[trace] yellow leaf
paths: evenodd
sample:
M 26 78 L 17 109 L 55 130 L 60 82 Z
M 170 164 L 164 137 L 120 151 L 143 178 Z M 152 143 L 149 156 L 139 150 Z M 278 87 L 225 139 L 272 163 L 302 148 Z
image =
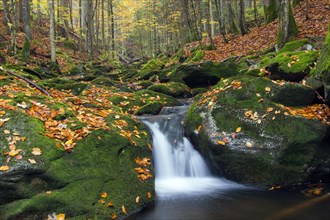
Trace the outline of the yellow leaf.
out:
M 236 129 L 236 133 L 239 133 L 241 131 L 241 127 L 239 127 Z
M 111 218 L 112 220 L 116 219 L 116 214 L 114 212 L 111 216 Z
M 147 198 L 150 199 L 151 197 L 151 193 L 149 191 L 147 194 Z
M 106 192 L 102 192 L 101 195 L 102 198 L 106 198 L 107 197 L 107 193 Z
M 37 162 L 33 159 L 28 159 L 28 161 L 32 164 L 36 164 Z
M 4 134 L 10 134 L 10 131 L 8 130 L 4 130 Z
M 289 116 L 289 113 L 288 112 L 284 112 L 284 115 Z
M 265 91 L 268 92 L 272 91 L 271 90 L 271 88 L 269 87 L 265 87 Z
M 111 202 L 110 202 L 106 205 L 109 207 L 113 207 L 113 203 Z
M 140 196 L 137 196 L 136 199 L 136 203 L 139 203 L 140 201 Z
M 197 129 L 197 133 L 200 133 L 200 131 L 202 127 L 202 125 L 199 125 Z
M 292 67 L 291 63 L 288 63 L 287 65 L 290 69 Z
M 14 157 L 22 151 L 23 150 L 17 149 L 19 150 L 13 150 L 9 152 L 9 156 L 10 156 Z
M 58 214 L 56 218 L 56 220 L 64 220 L 65 218 L 65 214 L 61 213 L 62 214 Z
M 37 156 L 42 154 L 41 153 L 41 152 L 40 148 L 33 148 L 32 150 L 32 154 Z
M 122 212 L 126 215 L 127 215 L 127 211 L 124 205 L 122 205 Z
M 100 203 L 105 204 L 105 201 L 102 199 L 98 200 Z
M 225 142 L 218 140 L 217 139 L 217 143 L 220 145 L 225 145 Z
M 1 166 L 0 169 L 0 171 L 5 171 L 9 170 L 9 167 L 5 165 L 6 166 Z

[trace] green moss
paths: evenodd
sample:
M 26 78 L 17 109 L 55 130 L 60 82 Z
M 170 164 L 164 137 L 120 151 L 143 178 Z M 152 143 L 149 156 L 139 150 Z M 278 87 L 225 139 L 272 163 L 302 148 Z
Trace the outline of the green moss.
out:
M 135 113 L 137 115 L 149 114 L 156 115 L 160 112 L 163 106 L 160 102 L 152 102 L 150 103 L 149 103 L 145 105 L 138 109 Z
M 186 59 L 185 63 L 193 62 L 197 62 L 201 61 L 204 57 L 204 53 L 203 50 L 197 50 L 195 51 Z
M 189 97 L 190 95 L 190 88 L 184 84 L 176 82 L 169 82 L 171 83 L 166 83 L 153 85 L 147 88 L 149 90 L 150 90 L 168 95 L 174 97 L 178 98 L 179 97 Z
M 276 56 L 272 63 L 278 63 L 279 65 L 279 69 L 284 72 L 287 73 L 296 73 L 303 72 L 307 71 L 312 64 L 316 61 L 319 55 L 318 51 L 305 51 L 303 52 L 293 52 L 283 53 Z
M 307 44 L 309 44 L 309 40 L 307 39 L 302 39 L 300 40 L 292 41 L 285 44 L 285 45 L 278 53 L 288 52 L 292 52 L 296 50 L 301 48 Z
M 133 113 L 139 108 L 151 102 L 157 101 L 161 103 L 162 103 L 163 106 L 177 106 L 182 104 L 172 97 L 159 93 L 148 90 L 143 90 L 133 93 L 133 95 L 131 96 L 127 94 L 121 94 L 119 93 L 109 98 L 110 101 L 115 105 L 119 106 L 124 111 L 128 111 L 129 113 Z
M 267 24 L 271 22 L 277 18 L 278 17 L 277 14 L 278 16 L 277 4 L 275 0 L 270 0 L 269 3 L 269 5 L 264 5 L 264 13 L 266 18 L 266 22 Z
M 79 95 L 88 85 L 84 83 L 79 83 L 73 80 L 65 78 L 52 78 L 54 79 L 46 80 L 42 80 L 38 82 L 38 85 L 49 88 L 54 88 L 60 90 L 66 90 L 70 91 L 75 95 Z
M 111 79 L 106 77 L 105 77 L 102 76 L 98 77 L 92 81 L 90 82 L 93 84 L 106 86 L 110 87 L 116 85 L 116 82 L 115 81 Z

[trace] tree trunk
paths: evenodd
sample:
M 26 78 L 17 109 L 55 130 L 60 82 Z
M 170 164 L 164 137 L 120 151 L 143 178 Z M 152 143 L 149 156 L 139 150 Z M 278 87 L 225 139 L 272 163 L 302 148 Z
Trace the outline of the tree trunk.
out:
M 265 19 L 267 24 L 275 20 L 278 16 L 278 10 L 277 1 L 279 0 L 263 0 L 264 8 Z
M 238 18 L 239 27 L 241 35 L 245 35 L 247 33 L 245 17 L 245 7 L 244 0 L 239 0 L 239 20 Z
M 30 48 L 31 38 L 30 21 L 30 1 L 28 0 L 23 0 L 23 5 L 22 3 L 23 9 L 23 19 L 24 31 L 25 35 L 23 48 L 22 51 L 22 55 L 25 59 L 26 58 L 30 56 Z
M 49 0 L 50 19 L 50 40 L 51 56 L 51 60 L 52 64 L 56 64 L 56 56 L 55 39 L 55 15 L 54 0 Z
M 214 48 L 215 50 L 215 47 L 212 36 L 211 20 L 211 13 L 210 15 L 211 7 L 210 9 L 211 4 L 210 1 L 212 0 L 208 0 L 207 3 L 207 8 L 206 12 L 207 20 L 206 28 L 210 43 L 210 44 L 213 50 Z
M 298 30 L 293 14 L 292 8 L 289 0 L 279 0 L 280 5 L 279 16 L 279 29 L 277 39 L 277 44 L 278 42 L 280 48 L 282 48 L 290 39 L 298 34 Z
M 228 41 L 225 35 L 226 31 L 225 33 L 225 20 L 224 11 L 223 0 L 215 0 L 217 12 L 218 14 L 218 18 L 220 34 L 221 34 L 224 42 L 227 43 Z
M 234 34 L 238 33 L 238 31 L 237 27 L 235 23 L 234 15 L 234 11 L 232 7 L 231 0 L 226 0 L 227 4 L 228 16 L 228 20 L 231 32 Z
M 12 26 L 12 21 L 11 21 L 9 9 L 8 5 L 7 0 L 2 0 L 3 4 L 5 19 L 4 21 L 3 21 L 6 26 L 7 24 L 7 26 L 10 32 L 11 27 L 10 29 L 11 24 Z

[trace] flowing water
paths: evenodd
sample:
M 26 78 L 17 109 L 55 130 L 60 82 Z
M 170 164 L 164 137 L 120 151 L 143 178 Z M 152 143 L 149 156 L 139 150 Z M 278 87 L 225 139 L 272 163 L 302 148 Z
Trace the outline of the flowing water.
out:
M 328 219 L 330 212 L 330 193 L 320 197 L 311 196 L 309 197 L 301 193 L 293 192 L 273 192 L 249 187 L 238 184 L 222 178 L 213 177 L 201 155 L 194 148 L 188 139 L 184 136 L 183 125 L 184 116 L 188 106 L 165 108 L 161 114 L 157 116 L 140 117 L 140 118 L 149 128 L 153 137 L 153 153 L 156 177 L 155 182 L 157 201 L 154 207 L 143 211 L 132 216 L 128 219 L 154 220 L 169 219 L 169 220 L 184 219 L 203 219 L 207 220 L 230 219 Z

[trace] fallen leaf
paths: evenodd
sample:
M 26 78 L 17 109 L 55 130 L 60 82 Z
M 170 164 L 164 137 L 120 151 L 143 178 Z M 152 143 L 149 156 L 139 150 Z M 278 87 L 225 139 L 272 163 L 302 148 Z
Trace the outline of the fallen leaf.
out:
M 99 199 L 98 201 L 103 204 L 105 204 L 105 201 L 103 199 Z
M 233 139 L 237 138 L 236 137 L 236 133 L 232 132 L 234 133 L 231 133 L 232 140 Z
M 113 203 L 112 202 L 108 202 L 107 206 L 109 207 L 113 207 Z
M 10 131 L 8 130 L 4 130 L 4 134 L 10 134 Z
M 21 155 L 17 155 L 16 154 L 15 159 L 20 160 L 24 157 Z
M 239 127 L 236 129 L 236 133 L 239 133 L 241 131 L 241 127 Z
M 197 133 L 199 134 L 202 127 L 202 125 L 199 125 L 197 129 Z
M 272 91 L 271 90 L 271 88 L 269 87 L 265 87 L 265 91 L 268 92 Z
M 65 218 L 65 214 L 61 213 L 57 215 L 56 220 L 64 220 Z
M 139 203 L 140 201 L 140 196 L 137 196 L 136 199 L 136 203 Z
M 127 215 L 127 211 L 125 206 L 123 204 L 122 207 L 122 212 L 126 215 Z
M 28 159 L 28 161 L 32 164 L 36 164 L 37 162 L 33 159 Z
M 147 146 L 152 152 L 152 147 L 148 142 Z
M 226 137 L 222 139 L 224 140 L 223 141 L 227 144 L 230 142 L 228 138 Z
M 220 145 L 225 145 L 225 142 L 219 140 L 215 141 Z
M 116 214 L 114 212 L 111 216 L 111 218 L 112 220 L 116 219 Z
M 274 108 L 270 107 L 268 109 L 267 107 L 267 112 L 270 112 L 274 110 L 272 109 Z
M 0 171 L 8 171 L 9 169 L 9 167 L 5 165 L 6 166 L 1 166 L 0 169 Z
M 32 150 L 32 154 L 37 156 L 42 154 L 40 148 L 33 148 Z
M 151 197 L 151 193 L 149 191 L 147 194 L 147 198 L 150 199 Z
M 107 197 L 107 193 L 106 192 L 102 192 L 101 195 L 102 198 L 106 198 Z
M 289 116 L 289 113 L 288 112 L 284 112 L 284 115 Z

